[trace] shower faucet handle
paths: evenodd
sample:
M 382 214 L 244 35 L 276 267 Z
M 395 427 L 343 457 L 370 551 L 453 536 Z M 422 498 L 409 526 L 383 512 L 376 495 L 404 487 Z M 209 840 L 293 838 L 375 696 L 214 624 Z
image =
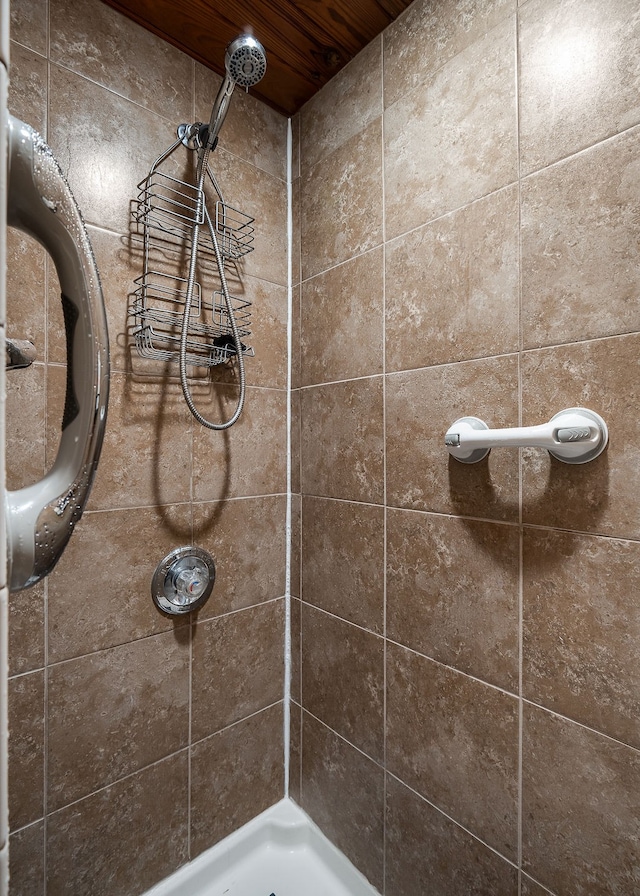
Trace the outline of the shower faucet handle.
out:
M 535 426 L 497 429 L 490 429 L 484 421 L 474 417 L 464 417 L 457 420 L 445 434 L 445 445 L 452 457 L 461 462 L 469 464 L 483 460 L 493 447 L 545 447 L 553 457 L 566 463 L 575 464 L 587 463 L 600 455 L 606 447 L 608 440 L 608 429 L 602 417 L 587 408 L 568 408 L 554 415 L 548 423 Z

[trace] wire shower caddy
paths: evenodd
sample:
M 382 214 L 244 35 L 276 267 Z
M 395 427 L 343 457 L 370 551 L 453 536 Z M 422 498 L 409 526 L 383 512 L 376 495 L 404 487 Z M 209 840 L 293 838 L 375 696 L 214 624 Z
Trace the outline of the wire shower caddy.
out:
M 135 321 L 133 335 L 138 354 L 149 359 L 179 362 L 181 334 L 188 282 L 187 271 L 194 227 L 199 226 L 198 258 L 199 264 L 189 316 L 185 362 L 191 366 L 212 367 L 233 359 L 237 353 L 227 308 L 222 291 L 213 287 L 220 284 L 211 229 L 215 230 L 219 251 L 225 266 L 234 264 L 253 249 L 255 219 L 224 202 L 219 186 L 209 165 L 205 174 L 216 195 L 214 213 L 210 216 L 205 190 L 159 169 L 183 142 L 180 138 L 155 161 L 148 174 L 137 186 L 138 193 L 133 205 L 133 219 L 143 229 L 143 274 L 135 280 L 134 300 L 129 310 Z M 254 350 L 244 342 L 251 334 L 251 302 L 234 296 L 230 297 L 243 355 L 254 356 Z

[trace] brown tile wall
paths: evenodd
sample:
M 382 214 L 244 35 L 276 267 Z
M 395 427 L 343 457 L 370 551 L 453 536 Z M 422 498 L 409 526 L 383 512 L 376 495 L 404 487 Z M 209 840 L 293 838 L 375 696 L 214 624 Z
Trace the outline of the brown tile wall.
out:
M 640 435 L 632 413 L 640 402 L 639 252 L 640 16 L 635 0 L 419 0 L 302 110 L 293 123 L 292 644 L 290 792 L 385 896 L 448 894 L 624 896 L 639 889 L 640 751 L 636 593 L 638 589 Z M 234 98 L 215 162 L 223 190 L 258 220 L 257 248 L 244 265 L 241 289 L 255 304 L 247 408 L 239 424 L 224 436 L 195 426 L 170 373 L 142 366 L 128 351 L 126 307 L 142 259 L 129 238 L 129 204 L 138 181 L 182 121 L 205 119 L 220 79 L 94 0 L 12 0 L 11 111 L 43 131 L 59 158 L 87 220 L 104 285 L 112 347 L 112 398 L 102 463 L 87 514 L 49 581 L 10 600 L 12 896 L 77 893 L 136 895 L 282 796 L 282 667 L 286 466 L 286 121 L 242 92 Z M 8 484 L 11 489 L 38 478 L 55 455 L 64 381 L 64 350 L 56 280 L 45 254 L 25 237 L 9 235 L 9 330 L 36 342 L 39 362 L 8 380 Z M 572 404 L 593 407 L 610 423 L 609 451 L 588 467 L 565 467 L 540 450 L 498 451 L 471 468 L 447 458 L 442 436 L 454 418 L 473 413 L 497 427 L 539 423 Z M 219 563 L 216 590 L 198 618 L 173 622 L 156 613 L 148 595 L 152 570 L 170 548 L 191 542 L 210 548 Z M 235 403 L 233 385 L 195 388 L 204 412 L 221 415 Z
M 385 896 L 554 894 L 592 896 L 640 892 L 639 663 L 640 435 L 636 421 L 640 397 L 640 11 L 636 0 L 418 0 L 303 109 L 294 122 L 301 147 L 294 171 L 294 219 L 301 228 L 293 325 L 302 353 L 293 360 L 294 477 L 301 489 L 301 584 L 293 604 L 292 794 Z M 476 415 L 494 427 L 539 424 L 566 406 L 591 406 L 610 424 L 610 448 L 586 467 L 562 465 L 542 450 L 497 450 L 475 467 L 450 461 L 443 444 L 444 431 L 461 415 Z
M 256 357 L 247 361 L 248 398 L 241 421 L 226 435 L 202 431 L 186 410 L 174 372 L 147 368 L 128 350 L 127 305 L 142 263 L 139 248 L 129 238 L 129 204 L 151 163 L 174 139 L 178 123 L 207 120 L 220 78 L 96 0 L 12 0 L 10 111 L 42 131 L 58 157 L 83 212 L 100 269 L 108 315 L 112 358 L 111 399 L 103 456 L 88 509 L 55 572 L 42 584 L 11 597 L 10 666 L 11 896 L 54 896 L 71 893 L 137 895 L 283 796 L 283 677 L 286 475 L 286 120 L 239 90 L 234 97 L 214 161 L 227 200 L 257 217 L 256 251 L 248 257 L 240 280 L 244 295 L 254 301 L 253 336 Z M 41 248 L 13 231 L 9 237 L 9 333 L 34 340 L 39 358 L 31 369 L 10 375 L 8 386 L 8 487 L 16 488 L 40 478 L 56 452 L 64 379 L 65 350 L 55 273 Z M 173 548 L 192 543 L 208 548 L 217 560 L 217 580 L 212 597 L 196 618 L 173 621 L 155 610 L 149 588 L 156 564 Z M 221 416 L 236 401 L 233 385 L 195 388 L 204 413 Z

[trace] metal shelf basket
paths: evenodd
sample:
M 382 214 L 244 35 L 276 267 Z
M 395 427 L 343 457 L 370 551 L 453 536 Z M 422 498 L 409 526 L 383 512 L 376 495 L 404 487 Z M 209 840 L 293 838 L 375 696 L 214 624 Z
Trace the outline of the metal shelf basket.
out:
M 237 353 L 226 303 L 220 289 L 215 250 L 209 227 L 214 228 L 223 264 L 235 263 L 254 248 L 254 219 L 224 202 L 218 186 L 209 168 L 207 173 L 218 197 L 215 203 L 215 214 L 210 218 L 205 193 L 194 185 L 157 170 L 179 144 L 178 140 L 154 165 L 146 178 L 138 184 L 138 193 L 133 209 L 133 219 L 141 229 L 144 242 L 143 274 L 135 281 L 134 299 L 129 311 L 135 321 L 133 335 L 138 354 L 145 358 L 179 362 L 181 333 L 187 292 L 189 257 L 195 223 L 201 227 L 198 242 L 198 274 L 194 286 L 188 323 L 186 360 L 188 365 L 210 367 L 232 360 Z M 250 335 L 251 315 L 249 302 L 231 295 L 230 300 L 244 355 L 253 356 L 255 351 L 244 342 Z

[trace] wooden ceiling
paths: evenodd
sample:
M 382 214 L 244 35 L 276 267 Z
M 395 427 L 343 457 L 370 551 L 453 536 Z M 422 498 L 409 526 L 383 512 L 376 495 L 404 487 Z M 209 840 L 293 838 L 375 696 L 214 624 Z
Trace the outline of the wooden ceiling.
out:
M 297 3 L 290 0 L 103 0 L 109 5 L 220 74 L 224 75 L 224 58 L 226 46 L 241 33 L 250 32 L 264 45 L 267 55 L 267 71 L 262 81 L 249 91 L 285 115 L 292 115 L 368 43 L 380 34 L 413 0 L 301 0 Z

